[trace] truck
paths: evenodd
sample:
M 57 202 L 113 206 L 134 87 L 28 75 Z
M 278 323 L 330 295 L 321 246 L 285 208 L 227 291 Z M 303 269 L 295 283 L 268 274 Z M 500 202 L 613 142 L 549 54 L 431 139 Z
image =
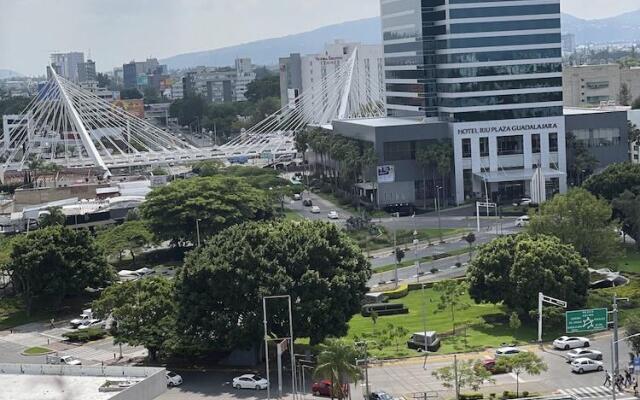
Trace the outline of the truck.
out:
M 77 328 L 81 325 L 94 318 L 93 314 L 91 309 L 84 309 L 80 315 L 79 318 L 76 318 L 70 321 L 70 324 L 72 328 Z
M 438 351 L 441 344 L 440 339 L 435 331 L 428 331 L 424 332 L 417 332 L 413 334 L 407 343 L 407 347 L 421 352 L 425 351 L 434 352 Z

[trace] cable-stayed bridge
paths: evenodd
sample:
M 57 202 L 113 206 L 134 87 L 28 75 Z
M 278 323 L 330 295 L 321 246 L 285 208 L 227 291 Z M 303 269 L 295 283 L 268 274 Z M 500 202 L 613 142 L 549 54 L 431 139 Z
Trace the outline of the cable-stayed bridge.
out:
M 136 166 L 187 164 L 202 160 L 221 159 L 242 156 L 255 159 L 267 153 L 275 157 L 295 153 L 294 135 L 309 126 L 328 126 L 333 120 L 380 116 L 385 113 L 382 101 L 383 88 L 376 84 L 363 85 L 358 76 L 357 48 L 348 60 L 329 76 L 279 110 L 222 146 L 197 147 L 180 139 L 177 135 L 159 128 L 142 119 L 132 115 L 58 75 L 53 68 L 49 68 L 49 79 L 36 96 L 5 133 L 2 147 L 3 173 L 27 169 L 35 158 L 67 168 L 93 168 L 108 177 L 112 169 Z

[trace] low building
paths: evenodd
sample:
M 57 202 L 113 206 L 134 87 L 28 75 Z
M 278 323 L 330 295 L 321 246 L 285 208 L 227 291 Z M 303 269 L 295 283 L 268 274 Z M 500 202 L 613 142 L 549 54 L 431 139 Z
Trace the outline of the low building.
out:
M 638 98 L 640 94 L 640 68 L 627 68 L 621 67 L 617 64 L 603 64 L 597 65 L 565 66 L 563 70 L 563 98 L 565 107 L 592 107 L 610 103 L 619 105 L 619 96 L 621 88 L 624 84 L 628 87 L 631 100 Z
M 48 400 L 71 399 L 94 400 L 153 400 L 166 391 L 166 372 L 165 368 L 100 366 L 92 367 L 84 366 L 51 365 L 31 364 L 0 364 L 0 385 L 2 389 L 2 398 L 14 400 Z

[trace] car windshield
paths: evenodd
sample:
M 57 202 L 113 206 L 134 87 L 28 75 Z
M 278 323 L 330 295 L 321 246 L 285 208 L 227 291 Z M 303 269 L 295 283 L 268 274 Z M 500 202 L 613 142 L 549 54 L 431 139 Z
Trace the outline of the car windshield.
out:
M 256 374 L 257 375 L 253 375 L 252 378 L 257 381 L 262 379 L 262 377 L 260 375 Z
M 379 393 L 378 396 L 379 399 L 382 400 L 393 400 L 393 399 L 389 394 L 385 393 Z
M 177 375 L 173 372 L 167 372 L 167 376 L 171 377 L 175 377 Z

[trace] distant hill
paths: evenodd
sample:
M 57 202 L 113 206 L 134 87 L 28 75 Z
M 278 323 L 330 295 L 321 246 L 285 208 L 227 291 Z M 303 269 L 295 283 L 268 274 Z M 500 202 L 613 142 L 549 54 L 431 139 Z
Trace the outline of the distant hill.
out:
M 381 43 L 381 26 L 379 17 L 365 19 L 327 26 L 308 32 L 276 38 L 263 40 L 212 50 L 177 55 L 160 61 L 167 64 L 170 69 L 177 69 L 202 65 L 209 66 L 216 66 L 233 65 L 235 57 L 251 57 L 254 64 L 265 65 L 278 64 L 278 58 L 287 56 L 291 53 L 309 54 L 319 52 L 327 42 L 332 42 L 336 39 L 372 44 Z
M 23 75 L 17 72 L 11 70 L 5 69 L 0 69 L 0 79 L 4 79 L 16 77 L 22 77 Z
M 576 35 L 576 44 L 597 43 L 625 42 L 640 41 L 640 10 L 634 11 L 610 18 L 591 20 L 586 20 L 563 14 L 563 22 L 562 31 L 565 33 L 572 33 Z
M 232 65 L 236 57 L 251 57 L 255 64 L 266 65 L 272 65 L 277 63 L 279 57 L 283 57 L 293 53 L 312 54 L 321 51 L 325 44 L 336 39 L 373 44 L 381 42 L 381 26 L 379 17 L 365 19 L 327 26 L 311 31 L 278 38 L 268 39 L 217 49 L 178 55 L 162 60 L 171 69 L 178 69 L 201 65 L 210 66 Z M 640 41 L 640 10 L 605 19 L 589 20 L 581 19 L 568 14 L 562 14 L 562 32 L 575 34 L 577 44 Z

